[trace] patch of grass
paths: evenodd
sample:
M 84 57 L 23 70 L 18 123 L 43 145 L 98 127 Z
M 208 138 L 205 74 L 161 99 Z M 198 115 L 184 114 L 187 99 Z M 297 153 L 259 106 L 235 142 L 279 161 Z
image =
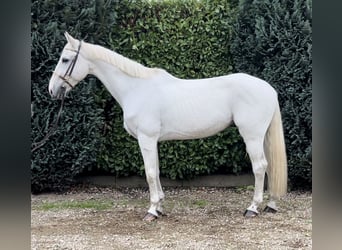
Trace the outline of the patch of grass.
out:
M 109 201 L 84 200 L 86 201 L 72 201 L 52 202 L 45 202 L 37 207 L 38 210 L 45 210 L 43 211 L 52 210 L 75 209 L 85 209 L 104 210 L 113 207 L 113 202 Z
M 193 206 L 194 205 L 200 208 L 205 208 L 208 204 L 209 203 L 205 200 L 197 200 L 193 202 Z
M 126 207 L 131 206 L 138 207 L 140 208 L 145 207 L 149 205 L 149 200 L 147 199 L 130 199 L 128 200 L 122 200 L 118 201 L 117 205 L 123 206 Z
M 238 192 L 255 191 L 254 190 L 254 186 L 252 185 L 248 185 L 250 186 L 243 186 L 237 187 L 234 189 Z

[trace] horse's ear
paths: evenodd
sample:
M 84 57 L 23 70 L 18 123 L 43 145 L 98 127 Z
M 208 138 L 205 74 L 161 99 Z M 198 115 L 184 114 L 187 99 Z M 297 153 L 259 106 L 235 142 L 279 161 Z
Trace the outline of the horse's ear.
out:
M 71 36 L 68 32 L 65 32 L 64 34 L 68 42 L 69 43 L 70 43 L 73 48 L 76 48 L 78 44 L 78 41 Z

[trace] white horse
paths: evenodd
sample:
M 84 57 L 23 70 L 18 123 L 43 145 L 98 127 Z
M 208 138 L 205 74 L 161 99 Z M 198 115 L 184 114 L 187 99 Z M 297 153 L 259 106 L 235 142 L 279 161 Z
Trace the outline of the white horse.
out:
M 159 141 L 172 140 L 181 140 L 208 137 L 221 131 L 234 122 L 244 140 L 248 154 L 250 158 L 255 178 L 255 188 L 252 202 L 244 214 L 247 218 L 258 215 L 258 206 L 263 201 L 264 177 L 267 170 L 270 199 L 264 211 L 277 212 L 276 201 L 287 192 L 287 164 L 282 122 L 276 91 L 266 82 L 251 75 L 240 73 L 205 79 L 187 80 L 177 78 L 160 68 L 149 68 L 103 47 L 75 39 L 66 32 L 65 36 L 67 41 L 55 70 L 49 82 L 49 92 L 52 97 L 59 98 L 65 95 L 90 73 L 100 79 L 107 89 L 122 107 L 124 116 L 124 127 L 128 133 L 137 139 L 142 153 L 150 195 L 150 207 L 143 220 L 152 221 L 163 214 L 162 203 L 164 196 L 159 177 L 159 165 L 157 145 Z

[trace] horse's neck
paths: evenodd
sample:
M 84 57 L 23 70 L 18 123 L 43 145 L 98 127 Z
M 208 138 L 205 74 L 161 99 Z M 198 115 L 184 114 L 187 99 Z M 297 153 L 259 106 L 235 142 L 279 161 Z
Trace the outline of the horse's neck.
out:
M 118 102 L 122 107 L 124 97 L 133 89 L 135 88 L 138 83 L 139 79 L 130 76 L 124 73 L 113 65 L 107 63 L 100 60 L 93 60 L 90 74 L 95 76 L 104 84 L 107 89 Z

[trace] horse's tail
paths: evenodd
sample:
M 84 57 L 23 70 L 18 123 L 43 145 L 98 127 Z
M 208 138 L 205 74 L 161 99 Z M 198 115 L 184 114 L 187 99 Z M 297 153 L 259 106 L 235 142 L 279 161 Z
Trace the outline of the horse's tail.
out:
M 286 194 L 287 190 L 287 161 L 285 143 L 284 138 L 283 127 L 279 105 L 278 103 L 266 135 L 265 140 L 264 147 L 266 156 L 268 163 L 267 171 L 268 179 L 268 187 L 271 197 L 278 198 Z

